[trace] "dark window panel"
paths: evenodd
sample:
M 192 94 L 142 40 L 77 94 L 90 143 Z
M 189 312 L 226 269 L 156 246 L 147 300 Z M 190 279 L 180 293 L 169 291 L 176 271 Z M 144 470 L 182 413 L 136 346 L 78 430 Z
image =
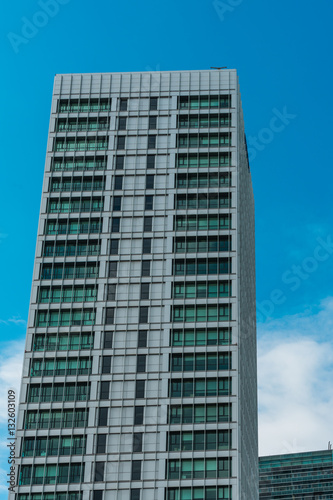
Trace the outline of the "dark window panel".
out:
M 142 452 L 142 445 L 143 437 L 143 433 L 134 433 L 133 436 L 133 452 Z
M 103 356 L 102 359 L 102 374 L 109 374 L 111 371 L 111 356 Z
M 116 170 L 120 170 L 124 168 L 124 156 L 116 156 L 115 161 L 115 168 Z
M 105 462 L 96 462 L 95 465 L 95 473 L 94 480 L 95 482 L 99 482 L 104 481 L 104 474 Z
M 110 386 L 110 382 L 106 381 L 102 381 L 101 383 L 100 390 L 100 399 L 103 400 L 109 399 Z
M 150 169 L 155 168 L 155 157 L 156 159 L 155 155 L 148 155 L 147 158 L 147 169 Z
M 113 325 L 114 323 L 114 318 L 115 308 L 113 307 L 108 307 L 107 309 L 106 307 L 105 324 L 108 325 Z
M 145 396 L 145 380 L 138 380 L 136 381 L 135 392 L 135 398 L 144 398 Z
M 125 141 L 126 137 L 124 136 L 119 136 L 117 139 L 117 150 L 124 150 L 125 148 Z
M 111 222 L 111 232 L 119 232 L 120 230 L 120 218 L 118 217 L 112 217 Z
M 155 149 L 156 147 L 156 136 L 154 135 L 149 135 L 148 138 L 148 149 Z M 125 146 L 125 142 L 124 145 L 123 150 Z
M 118 255 L 119 249 L 119 239 L 112 239 L 110 243 L 110 255 Z
M 153 210 L 153 202 L 154 198 L 153 195 L 146 195 L 145 198 L 145 210 Z
M 118 262 L 114 261 L 110 261 L 112 262 L 109 262 L 109 277 L 115 277 L 117 276 L 117 272 Z
M 134 411 L 134 425 L 141 425 L 143 424 L 144 408 L 143 406 L 135 406 Z
M 153 175 L 146 175 L 146 189 L 154 189 L 154 182 L 155 176 Z
M 143 254 L 147 254 L 151 253 L 151 245 L 152 239 L 150 238 L 143 238 L 143 242 L 142 251 Z
M 120 111 L 127 111 L 127 109 L 128 99 L 126 98 L 120 98 L 120 103 L 119 107 Z
M 156 129 L 157 127 L 157 116 L 151 116 L 149 117 L 149 121 L 148 128 L 151 129 Z
M 109 301 L 113 301 L 115 300 L 116 292 L 116 284 L 109 284 L 107 287 L 107 300 Z
M 130 496 L 130 500 L 140 500 L 140 489 L 131 489 Z
M 150 110 L 157 110 L 158 104 L 158 97 L 151 97 L 150 100 Z
M 146 306 L 140 306 L 139 311 L 139 323 L 148 323 L 148 307 Z
M 98 426 L 107 426 L 108 414 L 108 408 L 101 407 L 100 409 L 99 407 L 98 418 Z
M 147 330 L 140 330 L 138 334 L 138 347 L 147 347 Z
M 123 176 L 115 176 L 114 186 L 114 190 L 122 190 L 123 182 Z
M 98 434 L 97 436 L 96 453 L 105 453 L 106 451 L 106 434 Z
M 149 299 L 149 283 L 143 283 L 141 284 L 140 295 L 140 299 L 147 300 L 145 299 Z
M 122 198 L 121 196 L 114 196 L 113 199 L 113 211 L 119 211 L 121 210 L 121 206 Z
M 142 461 L 140 460 L 136 460 L 132 461 L 131 480 L 140 480 L 141 478 L 141 465 Z
M 144 373 L 146 370 L 146 356 L 145 354 L 143 355 L 138 355 L 137 358 L 137 373 Z
M 144 260 L 143 262 L 142 260 L 142 267 L 141 274 L 143 277 L 146 276 L 150 276 L 151 262 L 151 261 Z
M 150 216 L 145 216 L 144 219 L 144 225 L 143 230 L 149 232 L 153 231 L 152 230 L 152 217 Z
M 104 332 L 104 342 L 103 346 L 105 349 L 110 348 L 112 348 L 113 334 L 113 332 Z
M 126 127 L 127 117 L 119 117 L 118 124 L 118 130 L 126 130 Z

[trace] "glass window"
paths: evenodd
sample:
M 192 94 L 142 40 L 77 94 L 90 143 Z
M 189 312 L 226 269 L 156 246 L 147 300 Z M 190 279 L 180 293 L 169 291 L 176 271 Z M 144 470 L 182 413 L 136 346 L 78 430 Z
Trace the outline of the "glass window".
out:
M 138 380 L 136 381 L 135 392 L 135 398 L 144 398 L 145 396 L 145 380 Z
M 118 255 L 119 243 L 119 239 L 111 239 L 110 244 L 110 255 Z
M 146 300 L 144 299 L 149 299 L 149 283 L 143 283 L 141 284 L 140 293 L 140 299 Z
M 145 216 L 144 219 L 144 225 L 143 230 L 149 232 L 153 231 L 152 230 L 152 217 L 150 216 Z
M 133 452 L 142 452 L 142 445 L 143 437 L 143 433 L 134 433 L 133 436 Z
M 142 267 L 141 276 L 150 276 L 150 265 L 151 261 L 143 260 L 142 263 Z
M 143 424 L 144 408 L 143 406 L 135 406 L 134 409 L 134 425 L 141 425 Z
M 116 296 L 116 284 L 110 284 L 108 285 L 107 286 L 107 300 L 110 301 L 114 301 Z
M 115 307 L 108 307 L 106 308 L 105 323 L 106 325 L 110 325 L 114 324 Z
M 151 97 L 150 100 L 150 110 L 157 110 L 158 102 L 158 97 Z
M 153 189 L 154 187 L 154 182 L 155 176 L 150 174 L 148 175 L 146 175 L 146 189 Z
M 94 480 L 95 482 L 99 482 L 104 481 L 104 474 L 105 462 L 96 462 L 95 465 L 95 471 Z
M 111 373 L 111 356 L 103 356 L 102 359 L 102 374 Z
M 112 262 L 109 262 L 109 277 L 115 277 L 117 276 L 117 272 L 118 262 L 114 261 L 110 261 Z
M 98 434 L 97 436 L 96 449 L 96 453 L 105 453 L 106 451 L 106 434 Z
M 140 500 L 140 489 L 131 489 L 130 492 L 130 500 Z
M 109 398 L 110 386 L 110 382 L 106 381 L 102 381 L 100 387 L 100 400 L 110 399 Z
M 137 355 L 137 373 L 141 373 L 146 371 L 146 355 L 144 354 L 139 354 L 141 355 Z
M 118 170 L 122 170 L 124 167 L 124 160 L 125 158 L 126 157 L 117 155 L 115 158 L 115 169 Z
M 126 126 L 127 118 L 125 117 L 119 117 L 118 122 L 118 130 L 126 130 Z
M 137 481 L 141 479 L 141 460 L 133 460 L 132 463 L 132 467 L 131 480 Z
M 151 129 L 156 129 L 157 127 L 157 116 L 151 116 L 149 117 L 149 121 L 148 128 Z
M 143 238 L 143 240 L 142 253 L 145 254 L 151 253 L 151 247 L 152 239 L 150 238 Z M 144 261 L 142 262 L 146 262 L 148 261 Z
M 148 307 L 146 306 L 140 306 L 139 311 L 139 323 L 148 323 Z
M 154 196 L 152 195 L 146 195 L 145 198 L 145 210 L 153 210 L 153 204 Z
M 127 111 L 128 99 L 126 98 L 120 98 L 119 109 L 121 111 Z
M 119 211 L 121 210 L 121 206 L 122 198 L 121 196 L 114 196 L 113 199 L 113 211 Z
M 156 135 L 148 135 L 148 149 L 155 149 L 156 147 Z
M 113 332 L 104 332 L 104 342 L 103 347 L 107 349 L 108 348 L 112 348 Z
M 147 169 L 150 169 L 155 168 L 155 158 L 157 158 L 153 155 L 148 155 L 147 158 Z
M 124 150 L 125 148 L 125 141 L 126 137 L 124 136 L 118 136 L 117 141 L 117 150 Z
M 123 180 L 123 176 L 115 176 L 114 186 L 114 190 L 122 190 Z
M 99 407 L 98 418 L 98 426 L 107 426 L 108 414 L 108 408 L 106 407 L 101 407 L 100 409 Z M 102 398 L 105 399 L 109 399 L 107 398 Z
M 112 217 L 111 222 L 111 232 L 119 232 L 120 230 L 120 218 L 118 217 Z

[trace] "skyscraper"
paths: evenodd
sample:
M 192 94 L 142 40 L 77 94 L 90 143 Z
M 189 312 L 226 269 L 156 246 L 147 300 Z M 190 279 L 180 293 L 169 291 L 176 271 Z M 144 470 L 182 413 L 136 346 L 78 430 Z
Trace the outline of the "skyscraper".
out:
M 55 79 L 32 290 L 18 422 L 17 448 L 21 454 L 17 500 L 187 500 L 258 499 L 254 228 L 254 207 L 239 88 L 236 70 L 108 74 L 57 75 Z

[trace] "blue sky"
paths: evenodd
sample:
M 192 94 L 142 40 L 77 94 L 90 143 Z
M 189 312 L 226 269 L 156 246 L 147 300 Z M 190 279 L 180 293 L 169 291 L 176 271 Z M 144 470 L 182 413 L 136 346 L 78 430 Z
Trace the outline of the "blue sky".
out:
M 6 4 L 0 23 L 2 39 L 1 120 L 2 161 L 0 191 L 0 251 L 2 264 L 2 280 L 0 308 L 0 340 L 2 347 L 0 358 L 0 377 L 3 387 L 17 384 L 18 346 L 24 337 L 29 301 L 53 80 L 55 73 L 209 69 L 211 65 L 238 69 L 250 155 L 256 205 L 257 287 L 259 330 L 260 373 L 263 378 L 268 373 L 279 384 L 284 358 L 281 346 L 305 345 L 303 350 L 297 350 L 284 370 L 284 375 L 294 365 L 299 368 L 296 378 L 316 352 L 318 365 L 314 364 L 312 380 L 316 382 L 313 394 L 322 394 L 322 413 L 318 422 L 312 414 L 313 433 L 311 442 L 304 434 L 296 434 L 297 418 L 281 419 L 272 426 L 269 416 L 273 406 L 268 404 L 269 388 L 263 394 L 261 438 L 264 453 L 325 448 L 328 440 L 333 438 L 324 424 L 326 412 L 333 406 L 333 395 L 324 391 L 322 383 L 330 379 L 332 368 L 331 360 L 320 364 L 322 352 L 332 353 L 330 337 L 333 255 L 332 155 L 331 140 L 332 21 L 333 5 L 331 0 L 292 2 L 288 1 L 240 0 L 213 1 L 185 0 L 159 3 L 151 0 L 121 2 L 95 1 L 93 6 L 88 0 L 19 0 Z M 280 382 L 278 394 L 282 399 L 295 396 Z M 276 446 L 268 446 L 266 436 L 278 429 Z M 300 411 L 313 402 L 310 398 L 300 403 Z M 300 376 L 300 392 L 305 378 Z

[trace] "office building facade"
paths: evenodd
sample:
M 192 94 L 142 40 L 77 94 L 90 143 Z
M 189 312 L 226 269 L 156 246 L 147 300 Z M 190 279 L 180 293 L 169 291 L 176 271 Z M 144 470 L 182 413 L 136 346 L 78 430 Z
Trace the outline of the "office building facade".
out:
M 260 499 L 265 500 L 288 500 L 292 499 L 313 500 L 328 500 L 333 498 L 333 451 L 330 449 L 321 451 L 298 453 L 260 457 L 259 462 L 259 469 Z
M 55 77 L 44 180 L 18 420 L 17 444 L 20 455 L 17 500 L 185 500 L 258 499 L 254 228 L 254 207 L 238 81 L 236 70 L 208 71 L 59 75 Z

